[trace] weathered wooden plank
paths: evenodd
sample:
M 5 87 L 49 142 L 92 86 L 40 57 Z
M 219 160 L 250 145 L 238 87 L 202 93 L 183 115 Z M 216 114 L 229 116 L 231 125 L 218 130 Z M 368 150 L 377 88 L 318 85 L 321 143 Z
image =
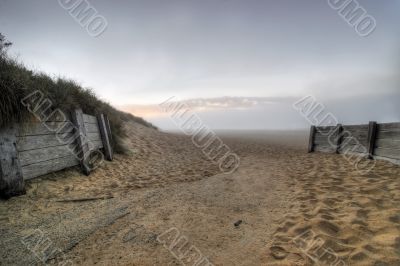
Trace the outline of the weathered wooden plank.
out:
M 374 159 L 378 160 L 382 160 L 390 162 L 394 164 L 400 165 L 400 159 L 394 159 L 386 157 L 385 157 L 374 155 Z
M 74 127 L 72 123 L 70 122 L 50 122 L 46 123 L 26 123 L 19 126 L 18 135 L 16 136 L 23 136 L 44 135 L 52 134 L 61 133 L 59 134 L 65 133 L 69 133 L 74 131 Z
M 352 135 L 353 135 L 364 137 L 364 135 L 366 139 L 368 136 L 368 129 L 366 130 L 350 130 L 342 129 L 346 132 L 348 132 Z
M 351 135 L 352 136 L 342 138 L 342 143 L 344 144 L 348 143 L 352 143 L 356 144 L 360 143 L 364 145 L 367 145 L 368 141 L 368 138 L 366 137 L 355 136 Z
M 392 149 L 380 148 L 376 148 L 374 154 L 375 152 L 375 155 L 389 158 L 396 159 L 400 159 L 400 150 L 398 149 Z
M 335 153 L 335 150 L 331 148 L 327 147 L 320 147 L 316 146 L 315 148 L 315 152 L 330 153 Z
M 314 144 L 319 145 L 324 145 L 329 146 L 330 144 L 328 140 L 329 139 L 315 139 L 314 142 Z
M 315 139 L 314 140 L 314 144 L 329 144 L 328 138 L 317 138 Z
M 79 157 L 81 167 L 83 171 L 86 175 L 90 174 L 91 170 L 90 166 L 88 164 L 90 152 L 90 150 L 87 139 L 87 130 L 85 124 L 83 120 L 83 113 L 81 109 L 76 109 L 78 110 L 73 111 L 71 115 L 72 120 L 77 130 L 76 134 L 77 136 L 77 145 L 79 150 L 79 154 L 80 158 Z M 93 124 L 86 124 L 89 125 L 95 125 Z
M 0 130 L 0 197 L 5 198 L 11 198 L 9 197 L 20 195 L 25 193 L 24 183 L 22 175 L 21 167 L 16 147 L 16 137 L 18 129 L 16 125 L 11 125 L 13 126 L 2 128 Z
M 87 136 L 88 140 L 91 141 L 101 141 L 101 137 L 100 132 L 95 132 L 97 133 L 88 133 Z
M 399 133 L 400 129 L 400 123 L 380 123 L 382 124 L 377 124 L 377 130 L 380 131 L 398 131 Z
M 26 136 L 18 137 L 17 140 L 17 150 L 20 152 L 28 150 L 39 149 L 50 147 L 63 145 L 64 144 L 68 144 L 74 141 L 74 134 L 72 133 L 65 133 L 63 134 L 40 135 L 30 136 Z
M 344 130 L 342 133 L 343 137 L 346 138 L 350 138 L 348 137 L 359 139 L 357 140 L 363 141 L 367 141 L 368 139 L 368 131 L 348 131 Z
M 346 137 L 343 137 L 343 140 L 350 139 L 356 140 L 360 142 L 364 142 L 367 143 L 368 141 L 368 137 L 364 136 L 359 136 L 349 135 L 347 136 L 346 134 Z
M 376 135 L 377 139 L 387 139 L 400 140 L 400 132 L 398 131 L 382 131 L 378 130 Z
M 350 145 L 362 145 L 367 147 L 368 141 L 367 143 L 367 139 L 350 138 L 343 138 L 342 140 L 342 144 L 343 146 Z
M 326 139 L 327 137 L 327 135 L 323 135 L 316 131 L 315 132 L 313 136 L 314 141 L 316 139 Z
M 94 147 L 90 150 L 97 150 L 103 148 L 103 144 L 101 140 L 96 140 L 98 141 L 91 141 L 91 145 L 88 146 Z
M 320 133 L 319 131 L 315 130 L 314 137 L 314 139 L 318 139 L 317 138 L 321 139 L 325 139 L 330 135 Z
M 334 144 L 336 145 L 338 137 L 337 133 L 338 133 L 337 129 L 336 131 L 332 131 L 332 133 L 327 135 L 316 134 L 314 143 L 323 143 Z
M 375 148 L 379 148 L 396 149 L 400 149 L 400 140 L 384 139 L 377 139 L 375 144 Z
M 70 155 L 65 157 L 54 159 L 47 161 L 43 161 L 38 163 L 32 164 L 25 166 L 22 167 L 22 171 L 24 179 L 26 180 L 53 172 L 61 170 L 70 167 L 74 166 L 79 165 L 79 161 L 72 155 Z
M 315 146 L 322 147 L 328 147 L 334 149 L 335 147 L 335 146 L 328 143 L 324 143 L 326 144 L 314 144 Z
M 324 152 L 334 153 L 335 151 L 335 147 L 334 147 L 330 145 L 320 145 L 316 144 L 314 148 L 315 151 Z
M 105 119 L 106 121 L 106 117 L 102 114 L 100 114 L 97 118 L 102 140 L 105 153 L 105 156 L 107 160 L 112 161 L 113 157 L 113 153 L 111 145 L 110 138 L 108 134 L 107 125 Z
M 25 166 L 31 164 L 37 163 L 43 161 L 47 161 L 53 159 L 65 157 L 69 155 L 73 155 L 74 153 L 69 145 L 65 145 L 61 146 L 57 146 L 40 149 L 31 150 L 20 152 L 19 155 L 21 166 Z
M 314 142 L 315 144 L 324 145 L 336 146 L 336 137 L 333 136 L 332 138 L 320 139 L 316 139 Z
M 321 133 L 317 131 L 315 135 L 315 138 L 325 139 L 329 138 L 333 139 L 333 137 L 335 137 L 337 133 L 336 131 L 330 131 L 330 132 L 325 134 L 321 134 Z
M 100 131 L 99 127 L 97 123 L 95 124 L 88 123 L 84 123 L 84 127 L 86 128 L 86 132 L 89 133 L 100 133 Z
M 366 146 L 362 145 L 348 145 L 344 146 L 339 149 L 339 153 L 349 153 L 347 152 L 360 153 L 367 154 L 368 152 L 368 150 Z
M 85 114 L 83 114 L 83 119 L 84 123 L 95 124 L 99 123 L 97 122 L 97 118 L 94 116 L 89 115 Z
M 331 133 L 335 131 L 336 129 L 336 127 L 332 126 L 328 126 L 330 127 L 316 127 L 316 132 L 317 130 L 318 134 L 326 135 Z

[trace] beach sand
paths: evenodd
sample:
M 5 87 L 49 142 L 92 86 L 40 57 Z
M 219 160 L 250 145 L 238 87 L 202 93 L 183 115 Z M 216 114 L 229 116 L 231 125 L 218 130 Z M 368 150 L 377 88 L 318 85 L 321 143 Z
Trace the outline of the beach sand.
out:
M 189 137 L 160 132 L 132 123 L 126 125 L 128 132 L 126 144 L 130 151 L 127 155 L 116 155 L 114 162 L 106 162 L 89 176 L 82 175 L 78 169 L 71 169 L 27 182 L 27 195 L 0 202 L 0 265 L 44 264 L 40 260 L 50 258 L 47 263 L 56 265 L 69 261 L 76 265 L 182 265 L 194 265 L 185 252 L 195 248 L 199 259 L 204 259 L 202 265 L 206 265 L 207 259 L 214 265 L 400 265 L 400 167 L 384 161 L 378 161 L 374 169 L 368 173 L 359 173 L 353 165 L 339 155 L 306 152 L 307 132 L 218 132 L 228 146 L 239 155 L 241 162 L 239 169 L 231 174 L 224 174 L 193 145 Z M 52 256 L 37 247 L 29 246 L 27 238 L 38 229 L 56 251 Z M 159 238 L 167 231 L 179 233 L 179 237 L 187 242 L 172 250 Z M 100 198 L 86 201 L 67 201 L 82 198 Z

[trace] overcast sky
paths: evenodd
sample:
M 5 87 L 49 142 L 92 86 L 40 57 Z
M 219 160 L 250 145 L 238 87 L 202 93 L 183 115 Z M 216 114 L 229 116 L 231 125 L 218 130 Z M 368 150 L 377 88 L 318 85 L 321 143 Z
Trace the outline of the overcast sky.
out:
M 98 95 L 115 106 L 142 116 L 164 128 L 172 128 L 172 123 L 156 108 L 158 104 L 173 96 L 182 100 L 208 99 L 203 107 L 197 105 L 193 108 L 207 124 L 216 129 L 238 128 L 251 129 L 305 128 L 309 124 L 291 107 L 294 101 L 307 95 L 313 95 L 319 101 L 343 123 L 367 123 L 370 119 L 385 122 L 400 121 L 400 0 L 372 0 L 358 1 L 377 22 L 376 30 L 367 37 L 360 37 L 353 28 L 329 6 L 327 0 L 153 0 L 93 0 L 89 1 L 108 22 L 106 30 L 99 37 L 93 37 L 55 0 L 0 0 L 0 31 L 14 44 L 10 52 L 31 68 L 54 75 L 75 79 L 84 86 L 93 88 Z M 249 98 L 254 104 L 242 106 Z

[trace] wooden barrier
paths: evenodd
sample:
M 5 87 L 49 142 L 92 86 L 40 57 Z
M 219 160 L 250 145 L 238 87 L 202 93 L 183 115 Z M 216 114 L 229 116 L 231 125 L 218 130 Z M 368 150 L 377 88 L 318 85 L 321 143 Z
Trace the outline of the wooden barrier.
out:
M 8 198 L 14 196 L 20 195 L 25 193 L 24 182 L 22 175 L 21 168 L 18 158 L 18 154 L 16 150 L 16 144 L 17 140 L 16 138 L 17 126 L 13 125 L 8 128 L 0 129 L 0 196 L 4 198 Z
M 385 124 L 378 124 L 376 132 L 376 140 L 374 154 L 377 156 L 385 158 L 390 158 L 396 160 L 400 160 L 400 123 L 387 123 Z
M 383 159 L 391 161 L 395 163 L 400 163 L 400 123 L 390 123 L 378 124 L 375 122 L 371 122 L 367 125 L 341 125 L 325 127 L 318 127 L 312 126 L 310 130 L 309 152 L 318 151 L 324 152 L 349 153 L 353 153 L 368 157 L 371 159 Z
M 310 141 L 314 147 L 314 151 L 327 152 L 336 152 L 336 145 L 328 136 L 334 137 L 336 127 L 315 127 L 315 130 L 314 139 Z
M 24 180 L 26 180 L 70 167 L 80 165 L 85 174 L 90 174 L 91 168 L 88 164 L 89 158 L 93 151 L 104 150 L 103 152 L 107 160 L 112 160 L 113 155 L 110 136 L 111 132 L 107 130 L 108 118 L 102 115 L 102 125 L 99 125 L 98 119 L 94 116 L 83 114 L 82 110 L 76 110 L 64 121 L 59 121 L 32 122 L 19 125 L 13 125 L 6 128 L 0 129 L 0 196 L 8 197 L 24 193 Z

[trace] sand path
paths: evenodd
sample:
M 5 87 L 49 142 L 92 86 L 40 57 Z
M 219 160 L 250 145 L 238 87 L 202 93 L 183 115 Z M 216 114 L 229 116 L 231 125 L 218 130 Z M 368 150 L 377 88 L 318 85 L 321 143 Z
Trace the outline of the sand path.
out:
M 170 251 L 156 239 L 168 229 L 175 228 L 188 242 L 186 248 L 195 246 L 203 258 L 207 258 L 215 265 L 400 265 L 400 167 L 380 161 L 370 173 L 361 174 L 341 156 L 315 153 L 307 154 L 304 148 L 306 137 L 259 133 L 251 135 L 224 137 L 225 142 L 241 157 L 241 166 L 236 173 L 227 175 L 219 173 L 217 167 L 205 159 L 188 138 L 157 132 L 132 124 L 128 129 L 130 136 L 126 145 L 131 148 L 131 154 L 124 156 L 117 156 L 115 161 L 107 163 L 89 177 L 84 177 L 76 170 L 72 169 L 29 182 L 27 195 L 0 203 L 0 228 L 1 236 L 0 249 L 1 265 L 41 265 L 42 249 L 29 249 L 21 240 L 39 228 L 52 247 L 62 252 L 46 263 L 55 264 L 71 261 L 75 265 L 181 265 L 182 261 L 173 256 L 179 253 L 179 249 Z M 101 196 L 106 199 L 83 202 L 57 202 L 61 199 Z M 190 265 L 188 258 L 183 255 L 183 264 Z M 241 219 L 241 225 L 233 225 Z M 186 250 L 184 245 L 181 252 Z
M 242 159 L 242 166 L 240 170 L 230 175 L 221 174 L 198 181 L 188 183 L 171 185 L 167 188 L 145 190 L 126 193 L 122 198 L 118 199 L 118 205 L 125 205 L 129 214 L 109 226 L 99 230 L 76 246 L 68 255 L 76 264 L 88 264 L 109 265 L 113 264 L 134 265 L 179 265 L 178 260 L 163 246 L 157 242 L 156 237 L 172 227 L 177 228 L 182 236 L 187 237 L 189 243 L 197 248 L 216 265 L 258 265 L 267 257 L 266 248 L 272 239 L 272 235 L 278 226 L 278 222 L 289 208 L 290 199 L 289 190 L 286 186 L 278 164 L 272 165 L 270 160 L 250 156 Z M 242 219 L 242 224 L 237 227 L 233 224 Z

